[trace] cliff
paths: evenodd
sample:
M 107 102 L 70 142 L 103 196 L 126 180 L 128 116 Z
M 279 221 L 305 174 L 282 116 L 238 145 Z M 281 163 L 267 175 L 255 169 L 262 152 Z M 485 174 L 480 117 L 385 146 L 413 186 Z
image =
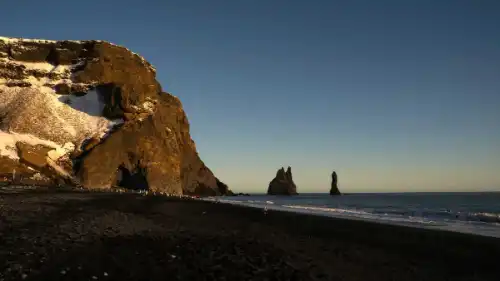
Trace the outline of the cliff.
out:
M 267 194 L 272 195 L 297 195 L 297 188 L 293 180 L 292 176 L 291 167 L 288 167 L 286 171 L 282 168 L 278 170 L 276 175 L 274 179 L 270 183 L 268 189 Z
M 8 183 L 45 185 L 62 184 L 77 185 L 90 189 L 107 189 L 117 186 L 176 194 L 220 195 L 219 185 L 214 175 L 198 156 L 195 144 L 190 136 L 188 121 L 179 98 L 163 91 L 156 77 L 156 69 L 142 57 L 123 47 L 102 41 L 58 41 L 17 39 L 0 37 L 0 170 L 1 180 Z

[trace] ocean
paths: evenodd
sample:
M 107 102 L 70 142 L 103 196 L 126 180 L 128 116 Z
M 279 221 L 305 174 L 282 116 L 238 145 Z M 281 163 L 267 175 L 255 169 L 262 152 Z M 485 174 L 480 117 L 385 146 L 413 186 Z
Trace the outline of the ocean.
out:
M 438 229 L 496 237 L 500 238 L 500 192 L 479 192 L 475 193 L 390 193 L 368 194 L 351 194 L 339 196 L 331 196 L 327 194 L 302 194 L 295 196 L 280 196 L 258 195 L 230 197 L 214 197 L 205 199 L 207 200 L 272 210 L 280 210 L 317 215 L 361 220 L 423 228 Z

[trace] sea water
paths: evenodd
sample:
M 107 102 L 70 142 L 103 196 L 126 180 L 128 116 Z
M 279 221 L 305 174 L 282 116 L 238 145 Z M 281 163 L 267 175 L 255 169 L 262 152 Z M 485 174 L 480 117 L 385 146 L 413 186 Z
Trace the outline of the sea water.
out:
M 415 227 L 441 229 L 452 231 L 482 235 L 487 236 L 500 237 L 500 192 L 482 192 L 480 193 L 391 193 L 369 194 L 351 194 L 339 196 L 331 196 L 327 194 L 303 194 L 295 196 L 280 196 L 258 195 L 230 197 L 208 198 L 208 200 L 272 210 L 279 210 L 318 215 L 371 221 Z

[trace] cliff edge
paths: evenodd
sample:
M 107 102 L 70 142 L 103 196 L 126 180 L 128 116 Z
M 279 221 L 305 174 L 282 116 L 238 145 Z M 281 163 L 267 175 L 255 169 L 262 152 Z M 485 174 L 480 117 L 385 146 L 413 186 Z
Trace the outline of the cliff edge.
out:
M 180 101 L 177 97 L 163 91 L 156 77 L 156 69 L 143 58 L 127 49 L 104 41 L 57 41 L 22 39 L 0 37 L 0 181 L 12 184 L 28 184 L 45 185 L 62 184 L 77 185 L 90 189 L 107 189 L 118 186 L 134 189 L 143 189 L 171 194 L 218 195 L 228 189 L 220 185 L 213 174 L 200 158 L 189 132 L 189 123 Z

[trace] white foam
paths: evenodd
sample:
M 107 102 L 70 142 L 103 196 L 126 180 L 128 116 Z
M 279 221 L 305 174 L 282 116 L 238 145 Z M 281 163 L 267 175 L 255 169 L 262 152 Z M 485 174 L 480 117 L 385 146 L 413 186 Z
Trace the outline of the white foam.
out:
M 500 238 L 500 223 L 488 223 L 479 221 L 439 220 L 418 216 L 408 216 L 389 214 L 379 214 L 371 213 L 367 211 L 350 208 L 339 208 L 299 205 L 284 204 L 284 205 L 265 203 L 268 201 L 249 199 L 224 199 L 206 198 L 205 201 L 215 201 L 230 204 L 258 208 L 265 210 L 272 210 L 283 211 L 339 218 L 366 221 L 405 226 L 432 229 L 438 229 L 479 235 L 496 237 Z M 486 217 L 493 221 L 497 218 L 498 214 L 488 213 L 477 213 L 476 216 Z M 474 214 L 470 214 L 472 217 Z

